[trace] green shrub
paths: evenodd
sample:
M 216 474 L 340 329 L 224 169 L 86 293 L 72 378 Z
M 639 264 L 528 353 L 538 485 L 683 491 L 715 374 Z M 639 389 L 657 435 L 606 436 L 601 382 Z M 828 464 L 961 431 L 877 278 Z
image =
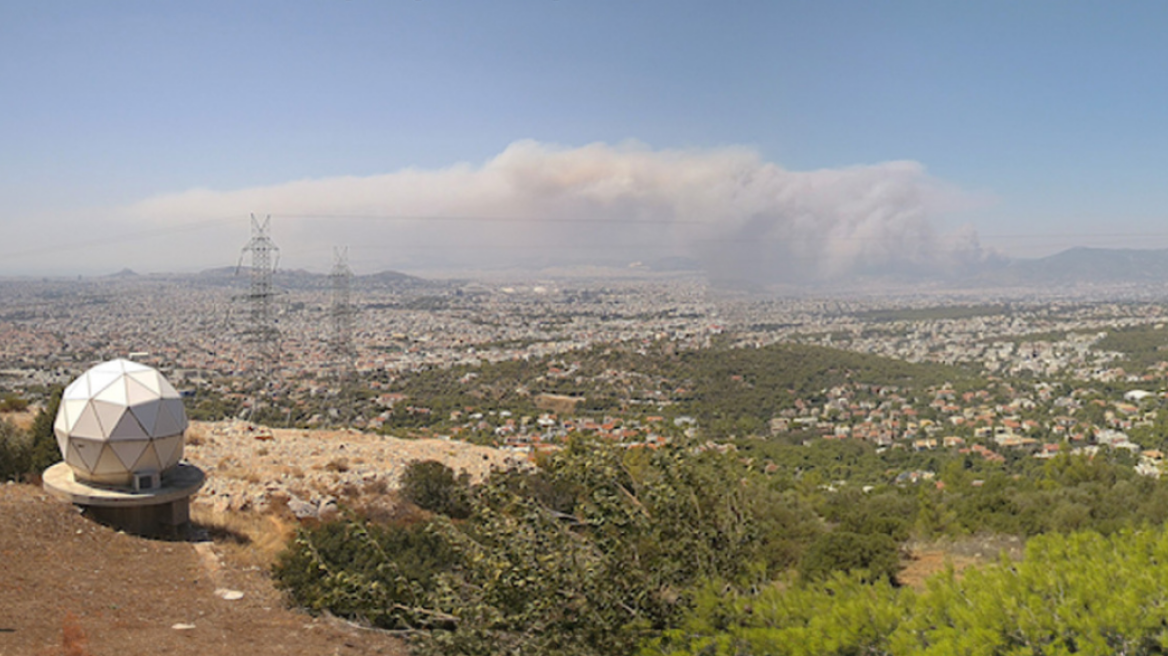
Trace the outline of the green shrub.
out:
M 7 419 L 0 419 L 0 480 L 24 480 L 39 477 L 46 468 L 60 460 L 60 454 L 53 429 L 53 424 L 60 399 L 59 388 L 50 398 L 48 405 L 38 414 L 30 431 L 24 432 Z
M 465 519 L 471 514 L 469 476 L 464 473 L 456 477 L 453 471 L 445 465 L 436 461 L 414 461 L 407 467 L 402 477 L 401 488 L 402 497 L 423 509 L 458 519 Z
M 807 580 L 822 580 L 836 572 L 864 572 L 863 578 L 867 581 L 887 580 L 895 583 L 900 567 L 899 551 L 896 541 L 887 535 L 878 533 L 864 534 L 841 530 L 836 530 L 822 536 L 811 545 L 800 564 L 800 574 Z
M 11 480 L 20 478 L 29 471 L 31 460 L 31 447 L 28 436 L 21 431 L 11 422 L 6 419 L 0 419 L 0 480 Z
M 345 520 L 300 529 L 286 551 L 281 554 L 272 571 L 277 585 L 290 593 L 296 604 L 315 612 L 325 610 L 346 617 L 357 618 L 384 629 L 426 628 L 448 620 L 448 616 L 426 606 L 433 597 L 437 575 L 455 566 L 459 558 L 444 538 L 427 523 L 382 526 L 349 518 Z
M 30 431 L 30 459 L 28 473 L 38 476 L 49 466 L 61 460 L 61 455 L 57 442 L 53 426 L 59 409 L 63 388 L 58 386 L 51 390 L 46 404 L 36 416 Z
M 707 580 L 725 580 L 746 586 L 762 583 L 772 567 L 788 567 L 802 548 L 798 541 L 813 539 L 819 530 L 809 509 L 784 493 L 761 488 L 762 478 L 744 479 L 744 465 L 734 456 L 676 448 L 630 451 L 597 441 L 574 440 L 562 451 L 549 457 L 540 471 L 499 471 L 472 491 L 448 469 L 434 462 L 412 464 L 403 480 L 403 497 L 438 513 L 425 529 L 381 528 L 351 519 L 302 531 L 276 570 L 276 577 L 300 605 L 395 628 L 431 629 L 416 646 L 420 654 L 631 654 L 642 639 L 673 625 L 689 607 L 695 587 Z M 455 523 L 447 518 L 462 503 L 466 503 L 466 519 Z M 783 537 L 781 544 L 768 544 L 775 535 Z
M 13 393 L 6 393 L 0 400 L 0 413 L 21 412 L 27 409 L 29 404 L 27 400 Z
M 708 587 L 678 626 L 642 644 L 642 656 L 737 656 L 750 653 L 786 656 L 884 654 L 932 656 L 954 654 L 1121 654 L 1147 656 L 1163 654 L 1168 641 L 1168 534 L 1163 530 L 1124 530 L 1107 537 L 1093 531 L 1039 536 L 1028 543 L 1025 558 L 966 570 L 959 578 L 952 569 L 931 578 L 923 591 L 895 587 L 886 582 L 864 583 L 856 576 L 835 575 L 809 585 L 768 586 L 748 594 L 725 587 Z

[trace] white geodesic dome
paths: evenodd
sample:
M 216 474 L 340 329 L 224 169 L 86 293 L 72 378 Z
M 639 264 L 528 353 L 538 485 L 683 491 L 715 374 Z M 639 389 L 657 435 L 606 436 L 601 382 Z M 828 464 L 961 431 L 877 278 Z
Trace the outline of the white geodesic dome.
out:
M 79 479 L 116 485 L 131 485 L 136 474 L 161 474 L 178 464 L 183 455 L 183 434 L 188 424 L 180 395 L 158 371 L 148 366 L 122 359 L 117 359 L 91 367 L 64 390 L 54 427 L 61 455 Z

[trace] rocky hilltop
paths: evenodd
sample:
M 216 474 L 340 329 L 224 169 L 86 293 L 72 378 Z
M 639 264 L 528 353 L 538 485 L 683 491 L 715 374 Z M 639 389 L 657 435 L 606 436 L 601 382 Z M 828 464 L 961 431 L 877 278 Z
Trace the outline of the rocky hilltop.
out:
M 402 472 L 411 461 L 438 460 L 457 472 L 466 472 L 474 482 L 482 480 L 492 469 L 519 466 L 520 460 L 509 452 L 462 442 L 437 439 L 403 439 L 352 430 L 331 430 L 272 429 L 241 421 L 222 422 L 193 422 L 188 432 L 185 458 L 207 472 L 207 482 L 194 500 L 195 505 L 210 506 L 220 512 L 239 510 L 267 511 L 273 504 L 285 504 L 298 518 L 315 517 L 335 511 L 338 497 L 378 494 L 398 487 Z

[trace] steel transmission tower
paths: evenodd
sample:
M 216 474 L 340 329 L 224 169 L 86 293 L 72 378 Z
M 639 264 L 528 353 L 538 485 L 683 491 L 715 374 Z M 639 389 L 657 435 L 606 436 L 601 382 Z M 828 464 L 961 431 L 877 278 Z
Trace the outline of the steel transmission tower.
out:
M 332 329 L 330 344 L 330 350 L 340 360 L 350 359 L 352 350 L 351 339 L 353 319 L 353 313 L 350 301 L 350 294 L 352 274 L 347 262 L 347 248 L 334 247 L 334 264 L 330 274 L 331 300 L 330 316 Z
M 331 328 L 329 343 L 329 349 L 333 358 L 339 389 L 338 397 L 345 420 L 345 425 L 349 423 L 352 415 L 348 392 L 351 384 L 354 354 L 352 343 L 353 311 L 350 299 L 352 273 L 347 262 L 347 247 L 334 247 L 334 264 L 330 274 L 331 302 L 330 312 Z
M 248 302 L 248 322 L 243 332 L 246 341 L 254 345 L 255 372 L 260 388 L 270 376 L 275 363 L 279 347 L 279 332 L 275 324 L 273 274 L 278 262 L 279 250 L 269 235 L 270 214 L 261 221 L 252 214 L 251 219 L 251 240 L 242 248 L 237 274 L 243 265 L 244 258 L 250 251 L 250 282 L 249 293 L 243 297 Z

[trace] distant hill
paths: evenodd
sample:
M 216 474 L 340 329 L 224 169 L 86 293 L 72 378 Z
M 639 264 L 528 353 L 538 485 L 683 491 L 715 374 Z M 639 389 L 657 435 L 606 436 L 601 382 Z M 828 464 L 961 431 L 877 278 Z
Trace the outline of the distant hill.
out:
M 1168 249 L 1146 249 L 1075 247 L 1046 257 L 1038 258 L 1012 258 L 995 254 L 977 262 L 968 262 L 948 267 L 917 265 L 910 262 L 857 270 L 850 275 L 825 280 L 794 278 L 782 278 L 770 281 L 747 277 L 719 276 L 714 271 L 706 270 L 710 283 L 722 288 L 749 292 L 787 290 L 791 293 L 804 293 L 810 290 L 861 289 L 884 291 L 911 288 L 924 284 L 936 288 L 1023 288 L 1046 287 L 1053 291 L 1065 286 L 1168 285 Z
M 233 266 L 228 266 L 202 270 L 191 277 L 209 281 L 222 280 L 230 280 L 242 275 L 246 272 L 246 269 L 240 270 L 237 275 L 237 268 Z
M 922 284 L 961 287 L 1024 287 L 1074 285 L 1168 285 L 1168 248 L 1152 249 L 1075 247 L 1043 258 L 1011 258 L 995 255 L 981 261 L 947 269 L 907 263 L 858 271 L 841 279 L 822 280 L 797 278 L 769 280 L 765 277 L 735 276 L 705 268 L 701 260 L 689 257 L 664 257 L 637 263 L 631 268 L 627 262 L 614 260 L 603 265 L 555 268 L 555 275 L 580 278 L 629 274 L 630 270 L 663 274 L 688 274 L 704 272 L 714 287 L 749 292 L 773 292 L 777 289 L 798 293 L 816 289 L 849 288 L 894 289 Z M 174 280 L 190 284 L 246 290 L 251 283 L 249 267 L 224 266 L 191 273 L 154 273 L 142 275 L 128 268 L 85 280 L 121 284 L 159 280 Z M 452 290 L 464 287 L 470 280 L 431 280 L 392 270 L 353 276 L 353 290 L 423 291 Z M 300 269 L 277 269 L 272 280 L 275 290 L 328 290 L 331 284 L 328 273 L 316 273 Z M 44 278 L 44 282 L 52 281 L 69 282 L 73 278 Z
M 983 271 L 977 279 L 1003 284 L 1150 283 L 1168 283 L 1168 249 L 1118 249 L 1075 247 L 1044 258 L 1013 260 L 1000 267 Z
M 370 287 L 392 287 L 396 288 L 407 287 L 421 287 L 438 286 L 442 284 L 432 281 L 391 270 L 387 270 L 382 272 L 354 277 L 355 285 Z
M 355 287 L 407 289 L 425 287 L 442 286 L 442 283 L 429 280 L 394 271 L 387 271 L 353 277 L 351 284 Z M 273 285 L 279 289 L 325 289 L 331 286 L 329 274 L 314 273 L 300 269 L 291 270 L 277 269 L 273 276 Z M 195 280 L 206 284 L 238 287 L 250 285 L 250 267 L 222 267 L 204 270 L 193 276 Z

